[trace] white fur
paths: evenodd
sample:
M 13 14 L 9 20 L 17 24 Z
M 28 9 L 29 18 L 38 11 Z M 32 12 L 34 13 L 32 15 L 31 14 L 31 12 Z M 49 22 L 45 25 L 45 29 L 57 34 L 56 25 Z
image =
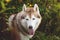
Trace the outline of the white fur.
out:
M 36 3 L 34 6 L 34 10 L 37 11 L 38 14 L 40 14 L 38 5 Z
M 27 10 L 26 9 L 26 5 L 24 3 L 22 10 L 23 11 Z
M 34 35 L 28 35 L 24 36 L 21 32 L 20 34 L 21 40 L 28 40 Z

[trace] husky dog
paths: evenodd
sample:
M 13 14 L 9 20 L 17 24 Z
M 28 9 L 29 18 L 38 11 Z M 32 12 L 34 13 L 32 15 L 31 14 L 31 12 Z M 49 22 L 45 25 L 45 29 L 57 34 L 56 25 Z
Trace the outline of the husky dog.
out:
M 35 3 L 34 7 L 26 7 L 26 5 L 24 4 L 21 12 L 20 12 L 16 14 L 11 15 L 9 19 L 9 26 L 11 29 L 15 29 L 19 34 L 20 38 L 20 40 L 28 40 L 34 36 L 32 35 L 34 35 L 36 30 L 41 22 L 42 18 L 40 14 L 38 5 L 36 4 Z

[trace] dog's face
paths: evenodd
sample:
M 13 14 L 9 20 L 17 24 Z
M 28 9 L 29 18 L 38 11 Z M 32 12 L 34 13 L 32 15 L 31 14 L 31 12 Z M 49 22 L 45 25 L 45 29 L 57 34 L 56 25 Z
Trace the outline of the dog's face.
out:
M 37 4 L 34 5 L 34 7 L 28 7 L 27 9 L 25 4 L 24 3 L 23 10 L 22 9 L 23 13 L 21 16 L 21 20 L 20 20 L 23 27 L 28 31 L 29 35 L 33 35 L 35 32 L 35 31 L 38 27 L 41 22 L 41 16 L 39 12 L 39 9 Z

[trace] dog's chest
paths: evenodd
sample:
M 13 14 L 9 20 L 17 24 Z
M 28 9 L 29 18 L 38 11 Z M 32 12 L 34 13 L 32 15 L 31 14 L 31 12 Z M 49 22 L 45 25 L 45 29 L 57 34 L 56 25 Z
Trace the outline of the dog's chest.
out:
M 21 40 L 29 40 L 29 37 L 28 36 L 24 36 L 21 32 L 20 35 Z
M 20 35 L 21 40 L 31 40 L 29 39 L 33 37 L 33 35 L 23 35 L 21 32 Z

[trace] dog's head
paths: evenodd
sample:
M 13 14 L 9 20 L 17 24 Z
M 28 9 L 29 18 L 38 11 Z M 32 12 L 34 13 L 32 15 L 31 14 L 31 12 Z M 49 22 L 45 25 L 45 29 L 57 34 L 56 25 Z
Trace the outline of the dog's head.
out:
M 36 4 L 35 3 L 34 7 L 26 7 L 26 5 L 24 4 L 22 9 L 22 13 L 20 13 L 21 17 L 20 15 L 20 21 L 22 26 L 28 31 L 29 35 L 33 35 L 35 32 L 35 31 L 38 27 L 41 22 L 41 18 L 42 19 L 40 14 L 38 5 Z

